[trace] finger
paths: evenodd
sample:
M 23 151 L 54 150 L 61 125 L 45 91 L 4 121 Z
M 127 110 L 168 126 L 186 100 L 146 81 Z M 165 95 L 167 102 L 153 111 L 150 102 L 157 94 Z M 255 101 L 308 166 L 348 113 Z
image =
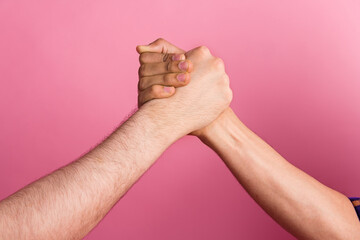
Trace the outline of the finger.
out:
M 141 65 L 139 69 L 139 75 L 140 77 L 157 75 L 160 74 L 164 74 L 174 72 L 191 72 L 193 68 L 192 62 L 188 60 L 184 60 L 186 61 L 174 61 L 158 63 L 146 63 Z
M 174 95 L 175 91 L 175 88 L 173 87 L 157 85 L 154 85 L 140 92 L 138 96 L 138 103 L 139 107 L 148 101 L 152 100 L 153 99 L 166 98 L 171 96 Z
M 165 40 L 161 38 L 160 38 L 147 45 L 138 45 L 136 48 L 136 49 L 138 53 L 149 52 L 168 53 L 185 53 L 185 51 L 179 48 Z
M 185 72 L 186 73 L 174 73 L 159 75 L 150 76 L 146 77 L 142 77 L 139 81 L 138 87 L 139 91 L 141 91 L 150 87 L 154 85 L 163 85 L 167 86 L 180 87 L 184 86 L 188 84 L 190 80 L 190 74 Z
M 152 52 L 143 52 L 145 53 L 141 53 L 139 57 L 139 62 L 142 63 L 152 63 L 159 62 L 176 61 L 185 60 L 185 55 L 181 53 L 182 54 L 176 53 L 178 54 L 171 54 Z

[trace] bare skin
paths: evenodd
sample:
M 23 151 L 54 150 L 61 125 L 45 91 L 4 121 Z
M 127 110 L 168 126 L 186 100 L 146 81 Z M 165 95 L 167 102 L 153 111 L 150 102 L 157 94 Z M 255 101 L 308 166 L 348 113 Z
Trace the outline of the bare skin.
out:
M 271 147 L 242 123 L 231 109 L 227 108 L 215 121 L 205 127 L 193 132 L 203 142 L 215 151 L 222 159 L 239 182 L 256 202 L 276 221 L 284 228 L 298 239 L 321 240 L 325 239 L 334 240 L 354 240 L 360 238 L 360 225 L 359 220 L 349 199 L 342 194 L 324 185 L 288 162 Z M 162 46 L 147 46 L 140 49 L 158 54 Z M 174 46 L 169 46 L 168 42 L 167 48 L 179 52 L 183 51 Z M 156 95 L 151 98 L 161 98 Z
M 0 239 L 81 239 L 96 225 L 126 192 L 157 159 L 166 148 L 179 138 L 208 124 L 218 117 L 228 106 L 232 97 L 222 62 L 217 58 L 211 55 L 207 48 L 199 47 L 188 52 L 186 56 L 189 65 L 197 69 L 191 73 L 192 87 L 185 87 L 171 98 L 150 101 L 145 104 L 103 142 L 84 156 L 70 164 L 34 182 L 0 202 Z M 163 68 L 176 72 L 191 72 L 190 66 L 185 70 L 176 69 L 177 63 L 170 63 L 172 68 Z M 148 70 L 160 69 L 158 64 L 151 67 L 140 70 L 139 75 L 148 74 Z M 207 92 L 201 87 L 207 82 Z M 159 39 L 155 43 L 163 43 L 165 40 Z M 209 103 L 215 107 L 209 107 Z M 160 91 L 165 89 L 161 86 Z
M 164 53 L 149 53 L 145 52 L 139 55 L 139 59 L 141 66 L 139 69 L 139 80 L 138 87 L 139 93 L 138 98 L 138 102 L 142 104 L 157 97 L 160 98 L 164 98 L 172 96 L 175 92 L 175 87 L 186 86 L 190 80 L 190 73 L 193 68 L 192 62 L 186 59 L 185 53 L 170 54 Z

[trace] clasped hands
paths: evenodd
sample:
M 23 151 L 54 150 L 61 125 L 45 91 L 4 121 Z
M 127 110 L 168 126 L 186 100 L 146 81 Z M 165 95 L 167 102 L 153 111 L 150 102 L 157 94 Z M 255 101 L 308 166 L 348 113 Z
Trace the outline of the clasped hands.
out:
M 165 124 L 171 124 L 177 130 L 180 135 L 192 134 L 201 138 L 207 134 L 216 123 L 224 111 L 231 111 L 228 107 L 232 99 L 232 92 L 229 85 L 229 78 L 225 71 L 224 63 L 221 59 L 212 55 L 207 47 L 201 46 L 193 49 L 187 52 L 160 38 L 148 45 L 139 45 L 136 49 L 139 54 L 140 68 L 139 66 L 138 99 L 138 107 L 149 106 L 156 113 L 156 117 L 163 119 Z

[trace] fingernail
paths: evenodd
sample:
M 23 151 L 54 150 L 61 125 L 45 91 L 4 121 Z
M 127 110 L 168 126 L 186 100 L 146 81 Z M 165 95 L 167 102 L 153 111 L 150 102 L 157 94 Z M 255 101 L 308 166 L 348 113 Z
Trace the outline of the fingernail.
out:
M 181 70 L 187 70 L 188 69 L 188 65 L 187 61 L 183 61 L 178 64 L 178 65 Z
M 171 91 L 171 87 L 166 87 L 165 85 L 164 90 L 165 92 L 170 93 Z
M 181 82 L 185 82 L 186 78 L 186 74 L 182 73 L 177 75 L 177 80 Z
M 185 55 L 183 54 L 175 54 L 172 56 L 172 60 L 175 61 L 185 60 Z

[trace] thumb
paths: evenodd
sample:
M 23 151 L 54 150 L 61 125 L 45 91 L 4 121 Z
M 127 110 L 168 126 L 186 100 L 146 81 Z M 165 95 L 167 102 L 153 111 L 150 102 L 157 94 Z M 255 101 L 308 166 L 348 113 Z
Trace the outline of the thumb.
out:
M 137 52 L 140 54 L 144 52 L 149 52 L 168 53 L 185 53 L 185 51 L 179 48 L 165 40 L 161 38 L 158 39 L 147 45 L 138 45 L 136 48 Z

